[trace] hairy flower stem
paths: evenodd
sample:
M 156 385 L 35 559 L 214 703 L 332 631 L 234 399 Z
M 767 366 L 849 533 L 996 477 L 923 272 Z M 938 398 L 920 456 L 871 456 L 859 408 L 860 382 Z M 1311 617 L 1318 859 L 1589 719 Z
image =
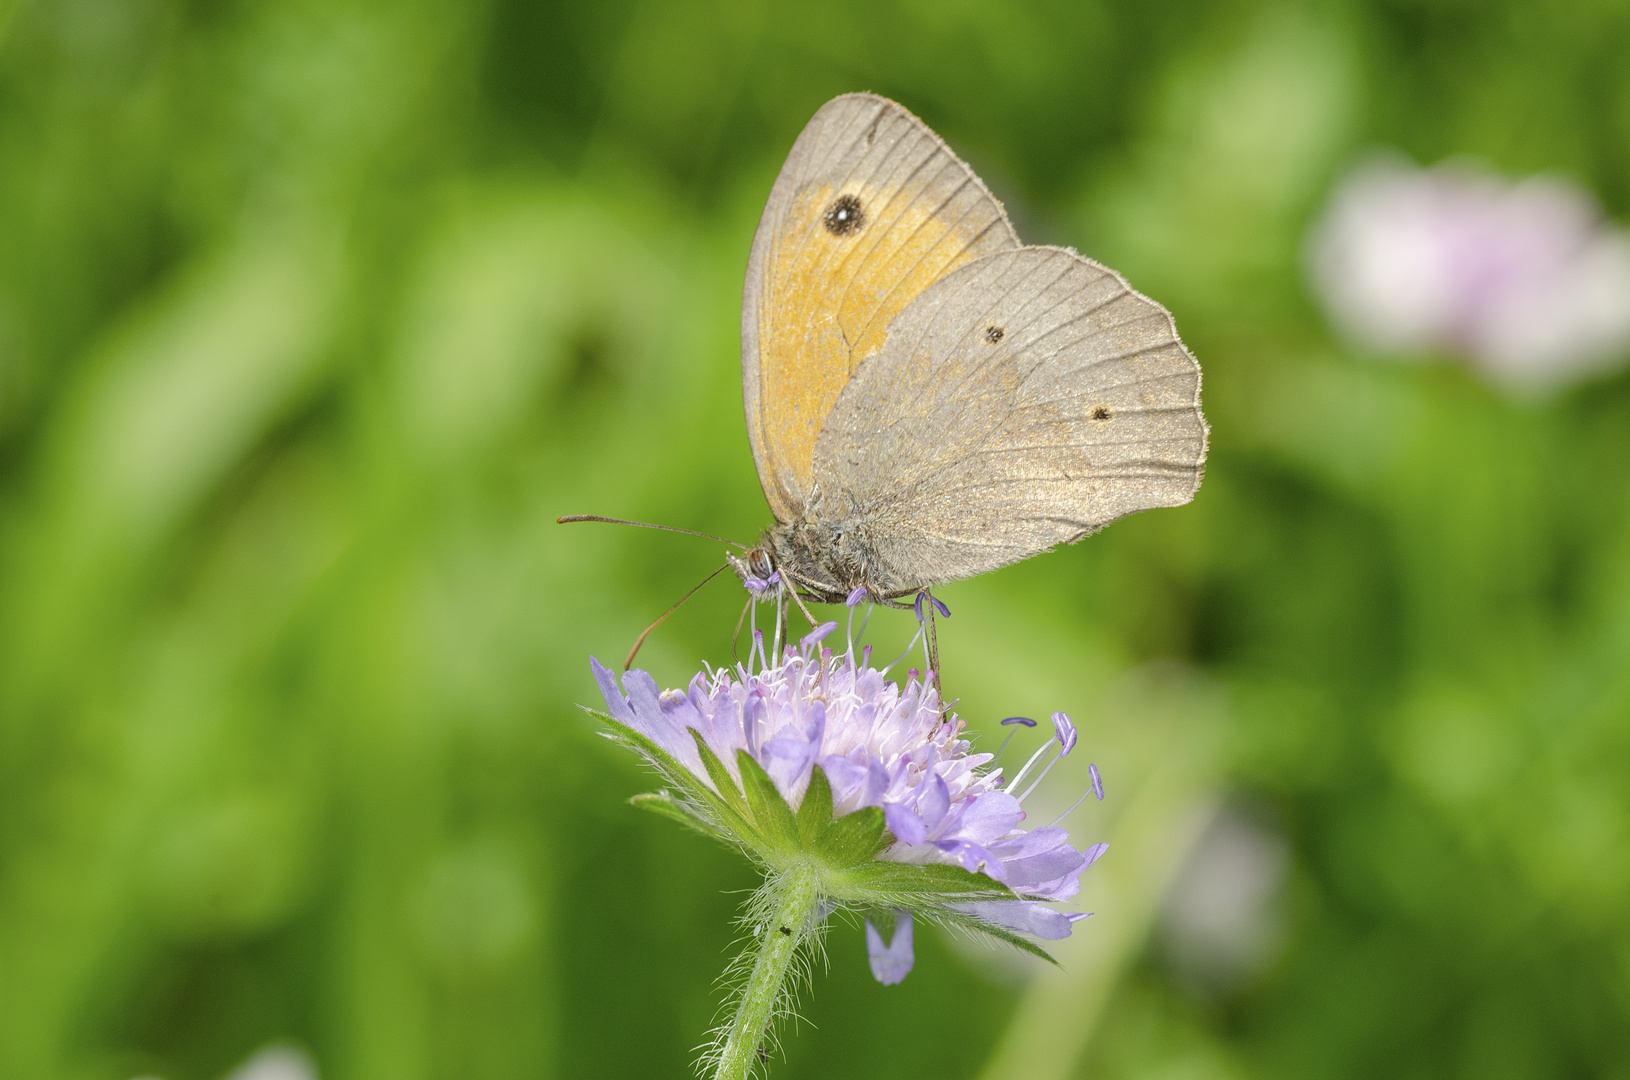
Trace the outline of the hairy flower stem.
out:
M 780 875 L 764 909 L 769 914 L 758 935 L 758 952 L 718 1057 L 714 1080 L 744 1080 L 761 1061 L 761 1048 L 790 988 L 786 985 L 799 949 L 814 930 L 814 911 L 819 899 L 818 877 L 812 867 L 794 866 Z

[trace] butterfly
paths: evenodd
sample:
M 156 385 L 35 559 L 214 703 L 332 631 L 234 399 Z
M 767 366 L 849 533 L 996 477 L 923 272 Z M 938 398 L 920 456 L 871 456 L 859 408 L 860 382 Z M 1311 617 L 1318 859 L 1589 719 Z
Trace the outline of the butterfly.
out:
M 1135 291 L 1115 272 L 1066 248 L 1022 245 L 997 199 L 935 133 L 904 107 L 878 95 L 854 92 L 829 100 L 802 129 L 772 189 L 749 254 L 742 313 L 742 377 L 747 430 L 758 474 L 776 524 L 727 563 L 756 595 L 771 582 L 798 601 L 903 604 L 914 593 L 919 617 L 931 587 L 990 571 L 1077 540 L 1132 512 L 1189 503 L 1201 482 L 1209 432 L 1200 408 L 1200 371 L 1164 307 Z M 573 520 L 626 521 L 577 515 Z
M 748 258 L 742 317 L 742 370 L 747 429 L 762 488 L 777 522 L 733 565 L 745 583 L 777 574 L 817 602 L 840 602 L 857 592 L 885 603 L 1019 561 L 1082 537 L 1131 512 L 1188 503 L 1201 483 L 1209 431 L 1200 409 L 1200 370 L 1165 308 L 1133 290 L 1119 274 L 1066 248 L 1023 245 L 990 191 L 935 133 L 902 106 L 872 93 L 837 96 L 818 111 L 798 137 L 771 191 Z

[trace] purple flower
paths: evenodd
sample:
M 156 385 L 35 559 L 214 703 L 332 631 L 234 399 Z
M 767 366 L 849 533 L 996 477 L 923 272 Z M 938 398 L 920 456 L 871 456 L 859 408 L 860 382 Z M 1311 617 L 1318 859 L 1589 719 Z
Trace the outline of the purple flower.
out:
M 1442 350 L 1460 353 L 1494 380 L 1521 388 L 1559 385 L 1622 361 L 1630 344 L 1630 236 L 1605 222 L 1593 197 L 1560 177 L 1534 177 L 1513 184 L 1468 161 L 1451 162 L 1423 170 L 1398 157 L 1382 157 L 1362 165 L 1338 186 L 1322 219 L 1310 233 L 1309 256 L 1314 286 L 1336 324 L 1359 344 L 1390 354 Z
M 1072 920 L 1046 905 L 1076 895 L 1079 875 L 1102 850 L 1077 851 L 1061 826 L 1024 829 L 1023 801 L 1051 767 L 1050 761 L 1020 793 L 1014 791 L 1049 748 L 1073 749 L 1076 729 L 1062 713 L 1054 714 L 1056 735 L 1009 781 L 989 755 L 973 753 L 961 719 L 947 713 L 932 682 L 911 678 L 902 686 L 848 653 L 815 652 L 836 624 L 818 626 L 774 666 L 705 670 L 684 689 L 660 690 L 644 671 L 628 671 L 620 688 L 610 670 L 590 661 L 612 720 L 681 792 L 647 797 L 659 808 L 739 846 L 771 869 L 802 859 L 833 868 L 819 841 L 777 830 L 747 807 L 760 769 L 792 816 L 779 821 L 806 819 L 804 801 L 814 790 L 832 806 L 810 820 L 857 821 L 863 810 L 875 815 L 876 839 L 859 856 L 874 867 L 869 878 L 857 870 L 833 871 L 825 878 L 826 902 L 855 910 L 900 909 L 897 931 L 887 947 L 868 922 L 871 962 L 880 982 L 898 982 L 912 966 L 912 914 L 984 930 L 1011 941 L 1015 932 L 1049 939 L 1067 936 Z M 977 877 L 958 879 L 927 873 L 934 866 L 955 867 Z

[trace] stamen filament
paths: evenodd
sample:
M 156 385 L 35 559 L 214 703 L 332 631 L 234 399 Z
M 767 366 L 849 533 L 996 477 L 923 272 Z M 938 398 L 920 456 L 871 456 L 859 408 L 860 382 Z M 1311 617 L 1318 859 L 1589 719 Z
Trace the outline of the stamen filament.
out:
M 1090 786 L 1076 801 L 1072 806 L 1062 813 L 1050 823 L 1048 827 L 1056 826 L 1071 814 L 1079 807 L 1092 792 Z
M 1051 759 L 1032 784 L 1027 788 L 1023 794 L 1016 797 L 1021 804 L 1027 796 L 1037 788 L 1048 773 L 1058 762 L 1062 758 L 1062 754 Z
M 915 648 L 919 637 L 923 636 L 922 626 L 919 624 L 919 629 L 913 636 L 905 650 L 888 665 L 880 670 L 885 677 L 893 667 L 907 658 Z
M 1040 747 L 1012 779 L 1005 786 L 1005 790 L 1011 793 L 1017 785 L 1041 757 L 1056 743 L 1050 739 Z

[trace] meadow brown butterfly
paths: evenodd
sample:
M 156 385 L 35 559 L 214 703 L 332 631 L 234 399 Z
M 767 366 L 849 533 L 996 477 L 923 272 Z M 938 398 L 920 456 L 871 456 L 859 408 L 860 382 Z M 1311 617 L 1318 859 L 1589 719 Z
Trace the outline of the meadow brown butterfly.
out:
M 823 105 L 799 136 L 772 189 L 751 249 L 742 304 L 742 371 L 747 427 L 758 475 L 777 523 L 727 563 L 757 595 L 769 582 L 822 603 L 871 601 L 903 608 L 900 598 L 917 593 L 918 616 L 929 587 L 995 569 L 1078 539 L 1129 513 L 1190 502 L 1201 481 L 1209 431 L 1199 406 L 1200 371 L 1163 307 L 1131 289 L 1119 274 L 1066 248 L 1021 245 L 999 202 L 934 132 L 896 102 L 871 94 L 846 94 Z M 560 521 L 609 521 L 732 541 L 691 530 L 575 514 Z M 645 639 L 699 584 L 639 636 L 627 664 Z M 938 670 L 929 609 L 930 669 Z
M 999 202 L 936 134 L 902 106 L 873 94 L 846 94 L 825 104 L 802 131 L 774 185 L 751 248 L 742 307 L 742 364 L 747 428 L 761 484 L 776 520 L 757 546 L 731 562 L 745 582 L 773 574 L 818 602 L 840 602 L 862 588 L 871 600 L 902 606 L 898 598 L 1012 563 L 1080 538 L 1129 513 L 1190 502 L 1201 480 L 1209 432 L 1199 406 L 1200 371 L 1163 307 L 1131 289 L 1119 274 L 1066 248 L 1021 245 Z

